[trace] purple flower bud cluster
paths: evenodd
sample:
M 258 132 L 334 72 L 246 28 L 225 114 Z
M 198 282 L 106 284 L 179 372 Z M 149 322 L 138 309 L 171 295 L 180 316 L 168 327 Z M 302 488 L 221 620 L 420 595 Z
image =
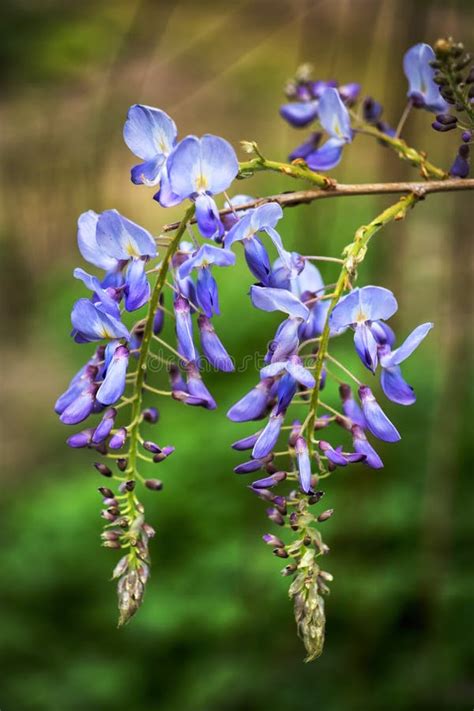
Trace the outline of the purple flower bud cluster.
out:
M 358 97 L 360 90 L 360 84 L 352 83 L 340 86 L 334 81 L 311 81 L 306 77 L 290 84 L 287 88 L 287 94 L 293 101 L 280 106 L 280 115 L 292 126 L 298 128 L 305 128 L 317 120 L 322 131 L 313 132 L 307 140 L 293 151 L 288 158 L 292 161 L 303 160 L 312 170 L 319 171 L 329 170 L 340 163 L 344 146 L 352 141 L 353 136 L 348 108 L 354 104 Z M 327 135 L 327 141 L 321 146 L 319 145 L 324 131 Z
M 316 387 L 318 394 L 324 387 L 327 350 L 323 352 L 318 385 L 313 370 L 324 331 L 330 339 L 353 329 L 355 349 L 364 366 L 373 373 L 381 368 L 381 388 L 387 397 L 398 404 L 409 405 L 415 402 L 414 389 L 403 379 L 400 366 L 421 343 L 433 326 L 430 322 L 418 326 L 399 347 L 395 347 L 395 334 L 386 322 L 397 311 L 397 302 L 390 290 L 375 286 L 354 288 L 329 311 L 322 276 L 309 259 L 287 251 L 276 228 L 283 212 L 276 203 L 269 203 L 248 212 L 234 224 L 224 240 L 226 248 L 241 241 L 249 270 L 259 282 L 250 287 L 250 299 L 256 308 L 265 311 L 280 311 L 286 315 L 269 344 L 259 382 L 229 410 L 228 417 L 235 422 L 266 421 L 257 431 L 234 442 L 232 447 L 239 452 L 250 451 L 251 458 L 233 468 L 236 474 L 265 473 L 250 484 L 250 489 L 269 504 L 266 515 L 275 524 L 303 531 L 302 547 L 308 537 L 313 545 L 311 521 L 320 523 L 332 516 L 332 510 L 304 518 L 305 506 L 320 500 L 315 490 L 320 475 L 327 475 L 337 468 L 360 462 L 376 470 L 384 466 L 368 438 L 368 434 L 388 443 L 401 439 L 398 431 L 379 405 L 370 387 L 359 382 L 357 401 L 349 385 L 340 385 L 342 413 L 329 406 L 329 414 L 307 419 L 303 425 L 298 419 L 285 427 L 285 417 L 293 404 L 302 404 L 309 397 L 309 406 Z M 314 439 L 317 432 L 334 423 L 351 435 L 353 451 L 349 451 L 341 444 L 332 445 L 327 439 Z M 298 568 L 302 552 L 278 544 L 269 533 L 265 540 L 275 546 L 274 553 L 279 557 L 294 556 Z M 273 492 L 287 481 L 298 481 L 299 489 L 286 496 Z M 284 427 L 290 431 L 284 439 L 286 449 L 276 452 Z M 279 255 L 272 264 L 264 237 Z M 301 355 L 314 342 L 316 346 L 308 356 Z M 280 457 L 286 457 L 290 464 L 280 464 Z M 313 432 L 307 432 L 308 422 L 312 422 Z M 318 473 L 313 473 L 313 464 L 317 464 Z M 351 372 L 335 361 L 346 372 Z
M 360 107 L 352 112 L 355 122 L 352 129 L 350 109 L 357 103 L 361 88 L 356 82 L 340 86 L 337 81 L 315 81 L 311 79 L 311 68 L 305 64 L 298 70 L 296 78 L 287 83 L 285 94 L 290 101 L 280 106 L 280 115 L 294 128 L 305 128 L 315 124 L 316 128 L 305 141 L 291 152 L 288 160 L 304 162 L 313 171 L 325 171 L 336 167 L 341 160 L 343 147 L 351 142 L 358 130 L 371 125 L 390 138 L 397 138 L 411 107 L 436 114 L 432 126 L 434 130 L 444 133 L 458 129 L 462 129 L 462 142 L 449 173 L 452 177 L 465 178 L 469 175 L 469 145 L 474 127 L 474 71 L 471 56 L 464 51 L 464 47 L 449 40 L 438 40 L 434 49 L 426 43 L 419 43 L 410 48 L 403 57 L 403 70 L 408 81 L 408 105 L 397 130 L 382 118 L 383 106 L 369 95 L 364 98 Z M 320 146 L 324 134 L 328 139 Z
M 79 268 L 73 272 L 91 294 L 75 302 L 71 313 L 72 336 L 77 343 L 96 343 L 95 351 L 56 402 L 55 409 L 64 424 L 79 425 L 92 416 L 95 423 L 69 436 L 67 443 L 73 448 L 91 448 L 114 462 L 116 470 L 101 461 L 93 465 L 102 476 L 120 480 L 119 492 L 101 486 L 105 504 L 101 514 L 106 523 L 102 541 L 107 548 L 127 548 L 129 552 L 120 561 L 114 575 L 118 580 L 120 623 L 125 622 L 140 606 L 148 571 L 148 540 L 155 532 L 144 520 L 143 507 L 136 496 L 135 482 L 140 479 L 148 490 L 159 491 L 164 486 L 159 479 L 143 478 L 137 470 L 137 463 L 160 464 L 174 452 L 173 445 L 162 446 L 140 436 L 141 423 L 156 424 L 159 418 L 157 407 L 144 407 L 145 392 L 172 397 L 189 405 L 213 409 L 217 406 L 202 379 L 199 353 L 195 344 L 193 328 L 196 321 L 203 355 L 214 368 L 228 372 L 234 369 L 233 362 L 216 333 L 212 320 L 220 311 L 217 285 L 213 272 L 214 267 L 233 266 L 235 254 L 222 245 L 227 227 L 220 217 L 213 197 L 228 188 L 238 172 L 238 162 L 233 148 L 222 138 L 210 135 L 199 138 L 190 135 L 178 142 L 176 125 L 164 111 L 136 104 L 129 110 L 124 129 L 125 143 L 143 162 L 132 169 L 131 178 L 134 183 L 159 188 L 154 197 L 164 207 L 176 205 L 187 199 L 191 201 L 201 235 L 216 242 L 200 244 L 192 233 L 193 243 L 179 242 L 186 223 L 164 254 L 158 255 L 156 240 L 147 230 L 111 209 L 99 214 L 89 211 L 80 216 L 78 223 L 78 245 L 83 258 L 102 273 L 99 277 Z M 158 390 L 149 384 L 148 356 L 154 356 L 166 364 L 171 391 Z M 164 328 L 165 310 L 174 320 L 176 347 L 160 337 Z M 154 353 L 150 345 L 156 342 L 179 359 L 175 362 Z M 172 313 L 166 309 L 163 296 L 164 286 L 171 287 L 173 295 Z M 147 306 L 148 311 L 133 322 L 130 314 Z M 124 418 L 122 408 L 132 408 L 128 419 Z M 150 285 L 149 274 L 156 274 L 155 286 Z M 150 262 L 158 258 L 158 264 L 150 267 Z

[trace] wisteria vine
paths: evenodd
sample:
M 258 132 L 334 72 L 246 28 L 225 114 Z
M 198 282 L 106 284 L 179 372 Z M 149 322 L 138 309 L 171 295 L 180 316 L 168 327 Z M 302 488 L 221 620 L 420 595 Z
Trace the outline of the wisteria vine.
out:
M 112 576 L 118 583 L 119 624 L 125 624 L 141 605 L 150 569 L 149 540 L 156 532 L 146 520 L 139 490 L 161 491 L 162 480 L 142 477 L 140 463 L 163 464 L 174 451 L 173 445 L 145 438 L 144 429 L 159 422 L 158 398 L 170 398 L 189 406 L 214 409 L 217 404 L 202 379 L 204 359 L 215 369 L 232 373 L 235 365 L 215 330 L 212 318 L 220 313 L 215 268 L 234 266 L 239 242 L 254 281 L 249 296 L 256 310 L 283 312 L 284 317 L 268 346 L 257 384 L 226 413 L 234 423 L 261 421 L 259 430 L 240 438 L 231 447 L 251 454 L 233 470 L 238 474 L 262 473 L 248 488 L 266 503 L 268 519 L 293 535 L 288 542 L 270 532 L 262 538 L 285 563 L 282 574 L 293 578 L 289 588 L 298 630 L 310 661 L 322 653 L 325 630 L 324 599 L 333 576 L 321 567 L 329 548 L 323 541 L 319 526 L 334 512 L 321 506 L 320 482 L 339 468 L 358 463 L 378 470 L 384 466 L 372 440 L 396 442 L 401 437 L 366 381 L 333 356 L 332 341 L 350 331 L 362 365 L 372 374 L 380 373 L 381 393 L 402 407 L 415 403 L 414 389 L 402 378 L 401 366 L 427 336 L 433 323 L 419 324 L 400 345 L 388 322 L 398 308 L 394 294 L 380 285 L 354 286 L 372 237 L 387 224 L 400 220 L 429 193 L 474 188 L 474 180 L 469 180 L 469 153 L 474 127 L 474 68 L 463 46 L 445 38 L 434 46 L 417 44 L 406 52 L 402 65 L 409 83 L 407 106 L 396 128 L 385 121 L 381 105 L 371 97 L 360 99 L 361 85 L 314 80 L 306 64 L 286 87 L 288 101 L 280 109 L 281 116 L 294 128 L 316 127 L 283 163 L 267 159 L 254 141 L 241 142 L 250 159 L 239 163 L 230 143 L 214 135 L 179 137 L 175 123 L 164 111 L 144 105 L 131 106 L 124 127 L 124 141 L 141 162 L 131 170 L 132 182 L 157 189 L 154 198 L 163 208 L 189 203 L 180 222 L 165 225 L 157 237 L 114 210 L 83 212 L 78 221 L 78 247 L 84 259 L 103 273 L 97 277 L 78 267 L 73 273 L 93 295 L 77 300 L 70 314 L 75 342 L 95 345 L 95 350 L 54 406 L 63 423 L 76 426 L 94 416 L 93 423 L 68 437 L 69 447 L 94 449 L 102 458 L 93 465 L 110 483 L 98 489 L 103 499 L 103 546 L 122 552 Z M 304 255 L 286 250 L 278 230 L 284 208 L 327 197 L 398 192 L 403 195 L 368 224 L 359 228 L 340 256 Z M 343 185 L 323 173 L 335 167 L 359 134 L 368 135 L 420 170 L 422 182 Z M 436 115 L 431 127 L 439 132 L 460 131 L 460 144 L 449 172 L 431 164 L 424 153 L 406 144 L 400 134 L 412 108 Z M 230 198 L 226 192 L 236 179 L 246 179 L 263 170 L 311 183 L 312 188 L 257 198 L 240 194 Z M 165 391 L 152 384 L 151 359 L 156 359 L 168 372 L 169 386 Z M 340 271 L 335 283 L 325 284 L 316 264 L 336 263 Z M 339 404 L 321 398 L 328 378 L 339 384 Z M 174 321 L 175 340 L 171 342 L 162 335 L 165 318 Z M 226 204 L 219 210 L 215 197 L 223 194 Z M 200 339 L 201 356 L 193 336 L 196 325 Z

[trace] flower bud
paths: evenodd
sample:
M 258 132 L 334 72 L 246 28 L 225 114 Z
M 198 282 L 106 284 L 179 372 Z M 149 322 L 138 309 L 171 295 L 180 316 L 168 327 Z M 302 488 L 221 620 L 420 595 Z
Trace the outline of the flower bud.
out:
M 151 424 L 155 424 L 158 422 L 159 418 L 159 412 L 156 407 L 151 407 L 144 410 L 143 409 L 142 416 L 143 420 Z
M 120 449 L 124 446 L 127 436 L 127 429 L 123 428 L 118 429 L 116 433 L 112 436 L 109 442 L 109 447 L 112 449 Z
M 154 528 L 150 525 L 146 523 L 144 523 L 142 529 L 143 531 L 147 537 L 148 538 L 153 538 L 156 534 L 156 532 Z
M 323 522 L 329 519 L 333 514 L 334 510 L 332 509 L 328 509 L 320 514 L 317 518 L 318 522 Z
M 117 515 L 112 514 L 112 513 L 107 510 L 102 510 L 100 516 L 101 514 L 101 517 L 110 522 L 112 522 L 116 521 Z
M 127 480 L 129 481 L 122 482 L 120 483 L 119 488 L 120 493 L 124 493 L 133 491 L 135 488 L 136 484 L 135 480 Z
M 95 462 L 93 466 L 95 467 L 100 474 L 106 477 L 112 477 L 112 472 L 109 467 L 104 464 L 100 462 Z
M 275 547 L 284 548 L 285 544 L 284 543 L 281 539 L 276 536 L 272 534 L 264 534 L 262 538 L 266 544 L 271 545 Z
M 281 574 L 284 576 L 288 576 L 293 574 L 297 569 L 297 564 L 293 563 L 288 565 L 284 568 L 282 569 Z
M 74 434 L 69 437 L 66 441 L 67 445 L 72 448 L 82 448 L 88 446 L 91 442 L 92 436 L 94 429 L 90 428 Z
M 153 453 L 158 453 L 162 451 L 160 447 L 158 445 L 151 441 L 144 441 L 143 443 L 143 447 L 148 451 L 152 452 Z
M 157 479 L 146 479 L 144 483 L 147 488 L 154 491 L 161 491 L 163 488 L 163 482 Z
M 117 459 L 116 464 L 120 471 L 125 471 L 128 465 L 128 460 L 125 458 L 119 458 L 121 459 Z
M 266 512 L 269 519 L 271 520 L 278 525 L 283 526 L 285 522 L 283 515 L 275 508 L 269 508 Z
M 164 460 L 169 456 L 175 451 L 175 447 L 171 446 L 165 446 L 161 451 L 157 453 L 153 456 L 153 461 L 154 463 L 158 463 Z
M 275 556 L 282 558 L 288 558 L 289 556 L 287 552 L 284 548 L 282 548 L 276 547 L 278 548 L 274 548 L 273 551 L 272 551 Z
M 119 577 L 125 573 L 128 567 L 128 556 L 124 555 L 119 561 L 115 567 L 112 574 L 112 578 L 115 579 Z
M 308 503 L 311 505 L 317 504 L 324 495 L 324 491 L 316 491 L 316 492 L 308 497 Z
M 112 490 L 106 487 L 99 487 L 98 490 L 101 495 L 106 498 L 113 498 L 114 494 Z
M 122 532 L 118 531 L 110 530 L 108 530 L 101 533 L 101 538 L 104 540 L 118 540 L 122 534 Z

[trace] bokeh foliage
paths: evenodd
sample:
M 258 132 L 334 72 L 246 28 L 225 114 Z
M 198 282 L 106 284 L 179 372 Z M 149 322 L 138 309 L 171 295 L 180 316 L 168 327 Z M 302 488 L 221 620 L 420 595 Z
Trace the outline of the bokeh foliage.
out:
M 437 327 L 404 369 L 419 398 L 414 408 L 386 407 L 404 437 L 400 444 L 380 447 L 387 468 L 378 473 L 362 467 L 336 473 L 327 483 L 325 503 L 337 511 L 324 529 L 331 551 L 326 567 L 336 576 L 327 605 L 328 633 L 325 655 L 313 665 L 303 665 L 280 564 L 259 539 L 268 529 L 262 504 L 246 490 L 246 480 L 231 473 L 239 458 L 228 445 L 253 427 L 228 423 L 224 411 L 257 380 L 254 366 L 234 375 L 213 375 L 208 382 L 220 405 L 218 412 L 200 412 L 174 402 L 163 405 L 158 441 L 176 444 L 177 452 L 159 469 L 166 489 L 147 496 L 149 519 L 158 529 L 152 548 L 154 569 L 143 609 L 128 627 L 117 632 L 114 587 L 107 579 L 116 555 L 99 548 L 99 481 L 89 452 L 72 452 L 65 447 L 66 430 L 52 414 L 52 402 L 90 349 L 68 341 L 70 304 L 83 292 L 70 273 L 76 262 L 75 219 L 82 210 L 115 207 L 155 233 L 180 213 L 160 209 L 147 190 L 130 185 L 127 173 L 134 160 L 120 140 L 127 107 L 136 101 L 160 106 L 174 116 L 182 133 L 214 132 L 234 141 L 254 138 L 269 156 L 282 159 L 300 136 L 277 117 L 282 85 L 300 61 L 313 61 L 320 77 L 362 81 L 366 92 L 385 102 L 387 117 L 395 123 L 404 106 L 405 85 L 400 66 L 402 54 L 410 44 L 450 33 L 474 47 L 470 2 L 389 0 L 313 2 L 160 3 L 148 0 L 70 3 L 27 0 L 6 2 L 0 30 L 2 61 L 2 216 L 0 224 L 3 298 L 3 456 L 0 636 L 2 711 L 52 711 L 129 708 L 134 711 L 251 711 L 301 709 L 425 710 L 470 708 L 474 691 L 468 672 L 472 647 L 472 487 L 471 380 L 469 265 L 469 195 L 433 195 L 401 224 L 391 225 L 375 239 L 360 274 L 360 283 L 380 283 L 396 292 L 400 306 L 394 325 L 402 338 L 421 321 L 433 320 Z M 330 200 L 288 211 L 281 227 L 285 243 L 301 252 L 338 254 L 356 229 L 389 203 L 388 197 Z M 240 258 L 237 268 L 221 279 L 222 311 L 215 328 L 238 363 L 265 346 L 277 319 L 252 310 L 245 296 L 250 279 Z M 335 175 L 344 182 L 408 179 L 416 174 L 384 149 L 358 137 Z M 430 131 L 428 115 L 419 112 L 410 119 L 405 137 L 428 152 L 434 162 L 447 167 L 455 153 L 455 140 Z M 259 176 L 233 189 L 260 195 L 294 187 L 278 176 Z M 330 264 L 324 273 L 328 282 L 335 272 Z M 348 352 L 350 338 L 336 346 Z

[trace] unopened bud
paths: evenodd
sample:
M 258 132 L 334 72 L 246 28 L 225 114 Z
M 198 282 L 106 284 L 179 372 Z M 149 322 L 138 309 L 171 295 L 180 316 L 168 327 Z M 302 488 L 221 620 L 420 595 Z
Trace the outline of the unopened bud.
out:
M 297 569 L 297 565 L 293 563 L 288 565 L 280 571 L 283 576 L 288 576 L 294 574 L 294 573 Z
M 323 522 L 329 519 L 333 514 L 334 510 L 332 509 L 328 509 L 320 514 L 317 519 L 319 522 Z
M 128 556 L 124 555 L 119 561 L 115 567 L 112 574 L 112 578 L 114 579 L 118 577 L 119 577 L 125 573 L 128 567 Z
M 298 522 L 298 516 L 296 512 L 292 512 L 290 515 L 289 519 L 290 523 L 290 526 L 293 531 L 298 531 L 299 527 Z
M 289 556 L 287 552 L 284 548 L 276 547 L 278 548 L 274 548 L 273 551 L 272 551 L 275 556 L 282 558 L 288 558 Z
M 324 491 L 317 491 L 308 497 L 308 503 L 311 505 L 317 504 L 324 495 Z
M 278 525 L 283 526 L 285 521 L 284 522 L 284 518 L 282 515 L 277 509 L 273 508 L 269 508 L 266 513 L 267 513 L 268 518 Z
M 116 521 L 117 516 L 115 515 L 114 515 L 107 510 L 102 510 L 101 513 L 101 517 L 103 518 L 107 521 L 112 522 Z
M 122 534 L 121 532 L 112 530 L 108 530 L 101 533 L 101 538 L 104 540 L 118 540 Z
M 128 460 L 125 458 L 118 458 L 116 464 L 117 462 L 117 467 L 118 467 L 120 471 L 125 471 L 128 465 Z
M 156 532 L 154 528 L 150 525 L 146 523 L 145 523 L 142 528 L 143 531 L 148 538 L 153 538 L 156 534 Z
M 159 418 L 159 414 L 158 410 L 154 407 L 151 407 L 144 410 L 143 409 L 142 416 L 143 420 L 149 423 L 154 424 L 158 422 Z
M 117 540 L 105 540 L 102 545 L 103 547 L 113 549 L 120 549 L 121 547 L 121 543 Z
M 114 496 L 114 494 L 112 490 L 106 487 L 99 487 L 98 490 L 100 494 L 104 497 L 109 498 L 113 498 Z
M 281 539 L 276 536 L 272 534 L 264 534 L 262 538 L 266 544 L 271 545 L 275 547 L 284 548 L 284 543 Z
M 157 479 L 146 479 L 144 483 L 147 488 L 154 491 L 161 491 L 163 488 L 163 482 Z
M 109 467 L 104 464 L 100 462 L 96 462 L 95 461 L 94 466 L 100 474 L 104 476 L 109 478 L 112 477 L 112 472 Z

